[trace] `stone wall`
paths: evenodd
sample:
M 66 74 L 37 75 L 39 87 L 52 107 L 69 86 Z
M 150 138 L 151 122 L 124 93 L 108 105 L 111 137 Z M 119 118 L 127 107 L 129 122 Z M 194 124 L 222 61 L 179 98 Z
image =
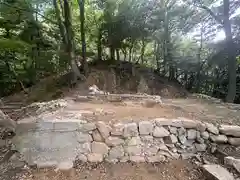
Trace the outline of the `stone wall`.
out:
M 181 118 L 175 119 L 169 119 L 159 118 L 151 121 L 142 121 L 137 123 L 133 122 L 124 124 L 118 123 L 110 126 L 102 122 L 81 124 L 81 125 L 78 131 L 79 136 L 79 148 L 75 149 L 78 151 L 77 155 L 77 159 L 86 162 L 99 162 L 103 161 L 116 162 L 124 162 L 128 161 L 139 162 L 159 162 L 163 161 L 167 158 L 175 159 L 180 158 L 186 159 L 192 156 L 198 152 L 202 152 L 206 151 L 210 144 L 227 143 L 231 145 L 240 146 L 240 127 L 227 125 L 216 126 L 212 124 Z

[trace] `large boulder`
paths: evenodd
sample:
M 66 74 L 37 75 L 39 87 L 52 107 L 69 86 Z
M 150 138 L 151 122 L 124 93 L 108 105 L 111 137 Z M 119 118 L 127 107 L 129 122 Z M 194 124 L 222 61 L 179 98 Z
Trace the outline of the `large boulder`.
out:
M 213 164 L 209 165 L 203 165 L 203 169 L 208 179 L 215 180 L 234 180 L 234 178 L 230 172 L 226 169 L 219 165 Z
M 225 125 L 221 125 L 219 129 L 222 134 L 228 135 L 236 137 L 240 137 L 240 126 Z

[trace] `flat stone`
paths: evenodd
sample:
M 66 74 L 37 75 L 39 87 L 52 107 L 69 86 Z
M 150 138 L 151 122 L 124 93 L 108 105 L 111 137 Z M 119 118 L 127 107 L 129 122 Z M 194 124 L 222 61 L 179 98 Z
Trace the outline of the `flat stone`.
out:
M 125 148 L 125 152 L 130 156 L 132 156 L 141 155 L 142 151 L 142 148 L 139 146 L 128 146 L 126 147 Z
M 240 146 L 240 138 L 235 138 L 229 137 L 228 139 L 228 143 L 234 146 Z
M 141 156 L 130 156 L 129 159 L 130 161 L 138 163 L 145 162 L 145 158 Z
M 123 134 L 124 124 L 120 123 L 116 123 L 118 124 L 114 124 L 111 131 L 111 135 L 118 136 L 122 136 Z
M 34 161 L 34 164 L 36 164 L 38 169 L 53 168 L 57 167 L 58 162 L 56 161 Z
M 219 165 L 213 164 L 209 165 L 203 165 L 203 169 L 207 177 L 210 179 L 210 178 L 214 180 L 234 180 L 234 178 L 227 169 L 226 169 Z
M 236 137 L 240 137 L 240 126 L 225 125 L 221 125 L 219 129 L 222 134 L 228 135 Z
M 227 136 L 223 135 L 210 135 L 210 138 L 213 142 L 218 143 L 227 143 L 228 139 Z
M 87 132 L 95 130 L 97 128 L 95 124 L 96 123 L 87 123 L 83 124 L 80 124 L 79 126 L 79 130 L 82 132 Z
M 139 122 L 139 131 L 140 135 L 148 135 L 152 134 L 153 130 L 153 124 L 151 122 L 147 121 L 143 121 Z
M 156 156 L 152 156 L 146 157 L 146 161 L 150 163 L 160 162 L 164 162 L 166 160 L 165 156 L 161 155 L 154 155 Z
M 101 154 L 91 153 L 87 155 L 87 157 L 88 161 L 93 163 L 102 162 L 103 160 L 103 154 Z
M 165 137 L 170 135 L 169 131 L 162 127 L 155 127 L 153 132 L 153 136 L 155 137 L 159 137 L 160 138 Z
M 109 150 L 109 148 L 105 143 L 99 142 L 93 142 L 92 141 L 91 146 L 92 153 L 100 154 L 107 155 Z
M 219 133 L 219 129 L 217 127 L 210 123 L 205 123 L 206 127 L 207 127 L 207 131 L 213 134 L 218 135 Z
M 58 132 L 62 131 L 64 132 L 67 131 L 74 131 L 78 130 L 79 127 L 77 122 L 66 122 L 56 121 L 58 122 L 54 122 L 53 125 L 53 131 L 60 131 Z M 48 123 L 47 121 L 46 124 Z
M 124 155 L 124 150 L 122 146 L 117 146 L 112 148 L 111 148 L 109 152 L 109 157 L 107 158 L 112 159 L 119 159 L 123 157 Z
M 157 118 L 153 121 L 155 121 L 156 125 L 161 127 L 162 126 L 168 126 L 181 127 L 182 123 L 181 124 L 181 120 L 171 119 L 161 118 Z
M 76 132 L 76 138 L 79 143 L 82 143 L 89 142 L 93 141 L 92 136 L 88 134 L 79 132 Z
M 138 127 L 136 123 L 127 123 L 129 124 L 125 124 L 123 134 L 124 137 L 127 137 L 138 136 Z
M 99 130 L 97 130 L 97 129 L 93 131 L 92 134 L 93 140 L 99 142 L 103 142 L 104 140 L 104 139 L 100 133 Z
M 194 129 L 189 129 L 187 132 L 187 138 L 190 140 L 195 140 L 197 136 L 197 131 Z
M 124 144 L 124 140 L 118 137 L 110 136 L 107 138 L 106 138 L 105 142 L 108 146 L 112 147 Z
M 99 131 L 99 132 L 104 139 L 106 139 L 110 134 L 111 127 L 104 123 L 105 122 L 100 121 L 96 123 L 96 126 Z
M 141 143 L 141 139 L 138 135 L 137 137 L 132 137 L 126 140 L 126 144 L 129 146 L 136 146 L 141 144 L 142 142 Z

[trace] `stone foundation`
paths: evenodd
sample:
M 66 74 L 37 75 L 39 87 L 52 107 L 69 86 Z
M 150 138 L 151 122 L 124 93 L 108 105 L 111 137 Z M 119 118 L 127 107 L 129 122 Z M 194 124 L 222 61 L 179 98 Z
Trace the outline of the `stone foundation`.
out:
M 207 123 L 183 118 L 173 119 L 158 118 L 151 121 L 147 121 L 124 123 L 119 123 L 111 125 L 101 122 L 92 123 L 84 122 L 80 122 L 76 120 L 62 121 L 45 121 L 37 122 L 34 126 L 28 125 L 32 123 L 23 121 L 19 127 L 27 127 L 29 129 L 17 131 L 17 135 L 13 140 L 18 151 L 23 155 L 28 163 L 40 164 L 43 162 L 61 163 L 58 161 L 77 160 L 85 162 L 99 162 L 106 161 L 115 163 L 128 161 L 137 162 L 161 162 L 167 159 L 179 159 L 177 158 L 187 159 L 195 155 L 199 152 L 204 152 L 214 144 L 225 143 L 236 146 L 240 146 L 240 126 L 221 125 L 217 126 Z

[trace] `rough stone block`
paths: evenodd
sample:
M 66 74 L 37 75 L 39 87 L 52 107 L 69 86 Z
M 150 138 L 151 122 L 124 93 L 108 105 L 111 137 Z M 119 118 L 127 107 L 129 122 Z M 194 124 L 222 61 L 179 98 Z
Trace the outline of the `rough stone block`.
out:
M 111 131 L 111 135 L 118 136 L 122 136 L 123 134 L 124 124 L 120 123 L 116 123 L 118 124 L 114 124 Z
M 128 146 L 134 146 L 141 145 L 142 141 L 141 143 L 141 139 L 138 135 L 137 137 L 132 137 L 126 140 L 127 147 Z
M 142 136 L 140 137 L 142 142 L 142 143 L 147 144 L 152 144 L 153 142 L 153 136 Z
M 210 123 L 205 123 L 206 127 L 207 127 L 207 131 L 213 134 L 218 135 L 219 133 L 219 129 L 217 127 Z
M 126 147 L 125 148 L 125 152 L 130 156 L 132 156 L 141 155 L 142 151 L 142 148 L 139 146 L 128 146 Z
M 101 121 L 100 121 L 96 123 L 96 126 L 99 131 L 99 132 L 104 139 L 106 139 L 110 134 L 111 127 L 103 122 Z
M 104 139 L 100 133 L 98 129 L 97 129 L 93 131 L 92 134 L 93 140 L 99 142 L 103 142 L 104 140 Z
M 236 138 L 230 137 L 228 139 L 228 143 L 234 146 L 240 146 L 240 138 Z
M 108 146 L 112 147 L 124 144 L 124 140 L 118 137 L 109 136 L 105 141 L 105 142 Z
M 105 143 L 99 142 L 92 142 L 91 147 L 92 153 L 99 154 L 107 155 L 109 150 L 109 148 Z
M 204 140 L 208 140 L 210 135 L 209 134 L 207 131 L 203 131 L 205 132 L 201 132 L 201 136 Z
M 154 129 L 153 134 L 154 137 L 162 138 L 163 137 L 169 136 L 170 134 L 168 130 L 162 127 L 157 127 L 157 125 Z
M 215 180 L 234 180 L 234 178 L 230 172 L 221 166 L 220 165 L 212 164 L 210 165 L 203 165 L 203 169 L 207 178 Z
M 124 137 L 127 137 L 138 136 L 138 128 L 136 123 L 127 123 L 129 124 L 125 124 L 123 134 Z
M 92 136 L 88 134 L 79 132 L 76 132 L 76 137 L 78 142 L 81 143 L 89 142 L 93 141 Z
M 199 152 L 205 152 L 207 148 L 207 145 L 205 144 L 197 144 L 196 142 L 195 147 L 198 153 Z
M 86 154 L 91 152 L 91 144 L 89 143 L 84 143 L 82 144 L 78 144 L 76 148 L 76 151 L 77 155 L 84 153 L 82 154 Z
M 111 159 L 119 159 L 123 157 L 124 155 L 124 150 L 122 146 L 118 146 L 114 147 L 110 149 L 108 158 Z
M 232 136 L 236 137 L 240 137 L 240 126 L 225 125 L 221 125 L 219 128 L 220 132 L 223 134 Z
M 190 140 L 195 140 L 197 137 L 197 131 L 194 129 L 191 129 L 187 130 L 187 138 Z
M 130 156 L 129 159 L 130 161 L 138 163 L 145 162 L 145 158 L 141 156 Z
M 91 153 L 87 155 L 87 158 L 89 162 L 97 163 L 98 162 L 102 162 L 103 160 L 103 154 L 102 154 Z
M 87 123 L 83 124 L 80 124 L 79 126 L 79 130 L 82 132 L 87 132 L 95 130 L 97 128 L 95 124 L 96 123 Z
M 139 131 L 140 135 L 148 135 L 152 134 L 153 130 L 153 124 L 151 122 L 147 121 L 141 121 L 143 122 L 139 122 Z
M 210 135 L 210 140 L 216 143 L 227 143 L 228 140 L 227 136 L 223 135 Z

